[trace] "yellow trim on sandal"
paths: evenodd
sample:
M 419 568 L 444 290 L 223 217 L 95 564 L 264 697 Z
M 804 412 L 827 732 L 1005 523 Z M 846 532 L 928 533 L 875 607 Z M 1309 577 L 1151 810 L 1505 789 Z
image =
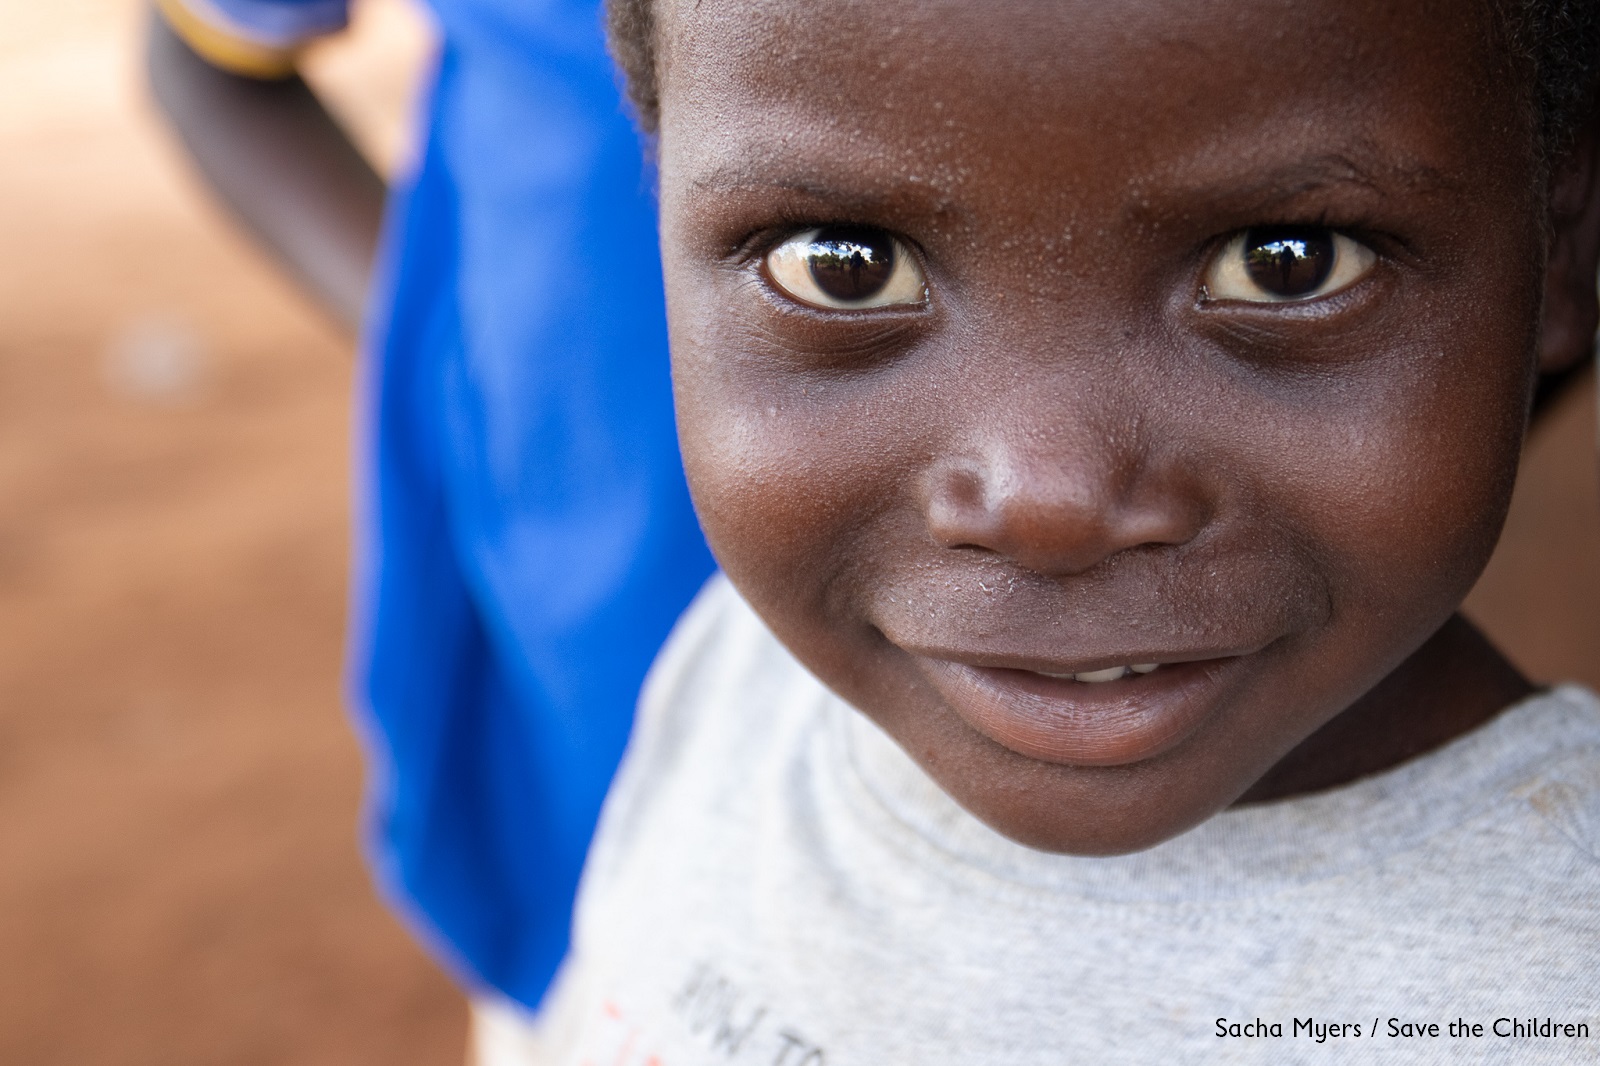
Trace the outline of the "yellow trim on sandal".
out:
M 283 79 L 293 74 L 300 49 L 268 46 L 219 28 L 191 11 L 182 0 L 156 0 L 157 5 L 168 24 L 186 44 L 210 64 L 234 74 L 266 80 Z

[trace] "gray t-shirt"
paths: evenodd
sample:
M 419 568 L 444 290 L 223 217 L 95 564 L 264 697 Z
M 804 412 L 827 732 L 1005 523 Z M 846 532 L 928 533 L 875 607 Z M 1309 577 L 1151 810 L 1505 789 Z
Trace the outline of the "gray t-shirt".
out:
M 1225 812 L 1179 838 L 1131 857 L 1085 858 L 1041 854 L 1002 838 L 957 806 L 888 738 L 800 667 L 720 576 L 708 585 L 663 652 L 648 684 L 630 753 L 607 808 L 581 891 L 572 955 L 536 1028 L 531 1061 L 568 1066 L 821 1066 L 1363 1062 L 1600 1062 L 1600 700 L 1575 686 L 1534 697 L 1443 748 L 1385 773 L 1324 793 Z

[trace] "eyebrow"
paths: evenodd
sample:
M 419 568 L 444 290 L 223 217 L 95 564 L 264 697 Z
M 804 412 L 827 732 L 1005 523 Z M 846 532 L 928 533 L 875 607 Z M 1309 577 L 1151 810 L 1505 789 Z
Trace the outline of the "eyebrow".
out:
M 1148 174 L 1147 196 L 1131 198 L 1124 206 L 1124 217 L 1154 223 L 1185 216 L 1200 206 L 1243 214 L 1283 211 L 1304 198 L 1350 191 L 1365 197 L 1411 196 L 1434 200 L 1461 194 L 1466 182 L 1409 152 L 1363 141 L 1307 157 L 1285 152 L 1282 161 L 1230 168 L 1228 162 L 1239 157 L 1224 144 L 1215 145 L 1214 164 L 1192 157 L 1176 159 L 1168 175 L 1200 169 L 1198 180 L 1165 181 L 1160 170 Z M 953 220 L 965 215 L 958 192 L 945 188 L 931 175 L 919 179 L 898 174 L 865 178 L 857 169 L 838 179 L 814 161 L 787 166 L 780 152 L 769 169 L 758 161 L 724 159 L 688 183 L 698 196 L 782 193 L 821 204 L 844 215 L 895 217 L 905 220 L 938 216 Z
M 743 164 L 723 163 L 706 175 L 694 179 L 689 183 L 695 192 L 704 194 L 765 193 L 780 192 L 827 203 L 845 211 L 873 212 L 890 208 L 905 214 L 908 204 L 918 213 L 945 213 L 952 210 L 952 197 L 932 182 L 900 179 L 889 182 L 872 182 L 868 188 L 861 187 L 859 173 L 854 187 L 848 188 L 821 174 L 794 173 L 770 177 L 760 176 Z
M 1366 160 L 1351 152 L 1330 152 L 1252 173 L 1242 179 L 1236 175 L 1211 181 L 1179 186 L 1166 191 L 1190 202 L 1230 202 L 1265 210 L 1314 194 L 1351 188 L 1381 195 L 1406 194 L 1431 198 L 1459 194 L 1464 184 L 1433 165 L 1414 158 L 1395 158 L 1371 145 L 1361 154 L 1370 157 Z
M 1229 188 L 1236 192 L 1263 193 L 1278 191 L 1285 195 L 1295 195 L 1333 185 L 1354 184 L 1384 192 L 1385 187 L 1398 185 L 1415 192 L 1433 194 L 1459 191 L 1460 184 L 1436 167 L 1416 159 L 1374 159 L 1364 164 L 1354 152 L 1328 152 L 1309 159 L 1294 161 L 1247 185 L 1235 181 L 1214 183 L 1194 190 Z M 747 163 L 726 161 L 692 183 L 697 191 L 730 191 L 774 188 L 822 197 L 860 196 L 837 188 L 821 177 L 791 176 L 774 179 L 759 177 Z M 1376 157 L 1383 153 L 1372 145 L 1360 154 Z M 912 180 L 913 186 L 926 187 L 932 183 Z

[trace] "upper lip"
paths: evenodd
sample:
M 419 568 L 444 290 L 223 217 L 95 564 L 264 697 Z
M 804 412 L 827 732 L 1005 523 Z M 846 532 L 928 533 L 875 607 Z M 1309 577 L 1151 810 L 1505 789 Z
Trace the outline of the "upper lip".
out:
M 887 574 L 866 605 L 866 620 L 892 645 L 925 662 L 964 668 L 1074 674 L 1148 663 L 1167 665 L 1248 657 L 1327 622 L 1329 597 L 1295 563 L 1290 554 L 1245 549 L 1219 560 L 1206 557 L 1203 575 L 1181 558 L 1164 554 L 1134 557 L 1118 568 L 1104 568 L 1066 580 L 1010 568 L 1002 560 L 983 570 L 941 568 L 933 563 Z

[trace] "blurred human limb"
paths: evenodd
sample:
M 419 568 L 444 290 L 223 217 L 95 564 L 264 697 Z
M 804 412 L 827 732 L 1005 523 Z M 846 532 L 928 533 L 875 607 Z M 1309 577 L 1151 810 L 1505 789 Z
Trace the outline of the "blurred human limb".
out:
M 352 331 L 360 326 L 387 191 L 384 182 L 307 85 L 292 69 L 278 77 L 254 76 L 229 70 L 205 57 L 182 36 L 163 13 L 152 8 L 147 49 L 149 76 L 155 99 L 213 190 L 245 225 L 332 315 Z M 280 73 L 259 65 L 256 74 Z

